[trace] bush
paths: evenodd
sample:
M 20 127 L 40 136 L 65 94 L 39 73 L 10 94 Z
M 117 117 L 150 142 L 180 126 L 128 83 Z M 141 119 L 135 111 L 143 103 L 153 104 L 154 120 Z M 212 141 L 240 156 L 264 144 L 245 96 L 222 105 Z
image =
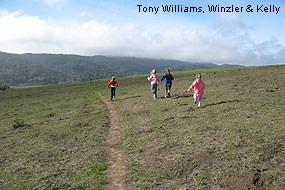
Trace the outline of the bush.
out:
M 0 88 L 0 90 L 4 91 L 10 88 L 10 86 L 5 84 L 6 85 L 1 85 Z

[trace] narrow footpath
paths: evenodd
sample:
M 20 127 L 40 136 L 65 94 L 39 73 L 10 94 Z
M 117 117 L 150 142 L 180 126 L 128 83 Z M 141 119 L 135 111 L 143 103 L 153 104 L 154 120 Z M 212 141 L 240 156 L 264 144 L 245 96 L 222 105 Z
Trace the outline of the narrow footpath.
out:
M 123 134 L 122 129 L 119 124 L 119 120 L 114 105 L 103 96 L 99 93 L 98 93 L 102 102 L 104 102 L 107 107 L 109 112 L 110 122 L 110 128 L 108 133 L 106 137 L 106 143 L 108 147 L 107 151 L 109 157 L 108 160 L 108 167 L 106 172 L 108 183 L 106 188 L 112 190 L 125 190 L 126 188 L 126 176 L 127 172 L 126 168 L 125 157 L 124 152 L 120 146 L 123 140 Z

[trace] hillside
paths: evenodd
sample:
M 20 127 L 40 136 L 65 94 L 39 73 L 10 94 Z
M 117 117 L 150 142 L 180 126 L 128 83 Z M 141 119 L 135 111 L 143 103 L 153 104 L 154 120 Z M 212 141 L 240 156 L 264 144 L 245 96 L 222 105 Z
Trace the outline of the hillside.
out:
M 284 189 L 285 185 L 285 129 L 284 113 L 285 107 L 285 65 L 280 66 L 262 67 L 255 67 L 236 69 L 218 69 L 191 71 L 172 73 L 175 78 L 173 83 L 172 98 L 164 99 L 163 85 L 159 84 L 158 99 L 153 101 L 150 91 L 150 86 L 145 76 L 122 79 L 119 80 L 120 86 L 117 99 L 114 103 L 120 118 L 121 124 L 124 128 L 124 148 L 127 154 L 127 162 L 129 169 L 129 174 L 127 180 L 128 189 L 151 189 L 158 190 L 167 189 L 171 190 L 182 189 L 222 189 L 241 190 Z M 204 73 L 203 78 L 206 85 L 206 89 L 203 99 L 203 106 L 200 110 L 193 102 L 192 93 L 185 92 L 193 80 L 194 73 Z M 106 81 L 96 84 L 96 89 L 103 89 L 105 96 L 109 97 L 109 91 L 104 89 Z
M 265 67 L 249 67 L 234 69 L 211 69 L 191 71 L 173 72 L 175 79 L 173 85 L 172 98 L 164 99 L 163 85 L 159 83 L 158 100 L 152 100 L 150 92 L 150 84 L 146 79 L 147 75 L 118 78 L 119 86 L 116 99 L 112 104 L 118 116 L 112 116 L 98 95 L 100 93 L 105 99 L 109 100 L 109 91 L 106 87 L 107 79 L 97 80 L 93 84 L 85 83 L 69 84 L 27 89 L 9 89 L 0 93 L 0 170 L 5 172 L 0 173 L 0 189 L 105 189 L 111 182 L 105 174 L 112 171 L 108 141 L 110 141 L 109 131 L 115 129 L 110 121 L 115 119 L 119 124 L 123 133 L 121 139 L 124 143 L 111 147 L 125 152 L 126 180 L 127 189 L 152 189 L 156 190 L 167 189 L 234 189 L 243 190 L 284 189 L 285 185 L 285 124 L 284 120 L 285 100 L 285 65 Z M 206 85 L 202 109 L 193 103 L 192 93 L 185 92 L 196 73 L 204 73 L 203 78 Z
M 185 62 L 174 60 L 163 60 L 129 57 L 117 57 L 95 56 L 62 55 L 56 54 L 11 54 L 0 52 L 0 84 L 18 85 L 25 84 L 54 84 L 70 82 L 74 82 L 87 81 L 91 78 L 95 79 L 108 78 L 114 75 L 119 76 L 126 76 L 147 73 L 149 73 L 151 69 L 155 68 L 159 71 L 163 71 L 166 68 L 170 68 L 174 71 L 200 69 L 212 68 L 239 67 L 236 65 L 225 65 L 219 66 L 212 63 L 203 63 Z

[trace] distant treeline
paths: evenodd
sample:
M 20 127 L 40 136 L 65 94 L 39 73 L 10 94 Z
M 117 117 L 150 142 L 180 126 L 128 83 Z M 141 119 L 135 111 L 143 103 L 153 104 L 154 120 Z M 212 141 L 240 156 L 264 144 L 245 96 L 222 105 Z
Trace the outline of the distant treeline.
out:
M 88 81 L 90 78 L 95 79 L 110 77 L 114 75 L 119 76 L 126 76 L 147 73 L 149 73 L 151 69 L 155 68 L 159 71 L 163 71 L 165 68 L 169 68 L 174 71 L 212 68 L 239 67 L 238 65 L 225 65 L 219 66 L 215 64 L 211 63 L 185 62 L 174 60 L 153 59 L 129 57 L 117 57 L 95 56 L 64 55 L 62 54 L 12 54 L 0 52 L 0 84 L 19 85 L 27 84 L 31 85 L 38 84 L 36 85 L 54 84 L 72 82 Z

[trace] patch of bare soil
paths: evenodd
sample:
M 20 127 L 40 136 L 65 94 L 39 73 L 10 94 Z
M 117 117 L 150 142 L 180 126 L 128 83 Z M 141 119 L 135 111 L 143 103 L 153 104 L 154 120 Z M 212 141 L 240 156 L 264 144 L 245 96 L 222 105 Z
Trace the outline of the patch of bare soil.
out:
M 228 189 L 231 190 L 262 190 L 264 185 L 264 179 L 261 171 L 259 170 L 255 171 L 245 170 L 243 171 L 241 171 L 235 175 L 231 177 L 228 181 Z
M 181 176 L 188 177 L 192 175 L 196 175 L 194 171 L 198 168 L 204 165 L 210 165 L 214 157 L 213 153 L 209 152 L 204 152 L 200 153 L 191 157 L 183 159 L 178 164 L 176 170 L 178 176 Z
M 24 121 L 17 119 L 13 121 L 15 122 L 14 123 L 13 128 L 15 129 L 22 128 L 31 127 L 31 125 L 24 122 Z
M 283 148 L 281 144 L 276 142 L 272 142 L 272 143 L 267 144 L 262 147 L 263 154 L 262 157 L 262 161 L 266 161 L 265 162 L 270 160 L 274 158 L 279 152 L 282 152 L 282 148 Z
M 106 142 L 108 146 L 108 156 L 109 154 L 108 163 L 108 167 L 106 171 L 106 174 L 108 179 L 108 183 L 106 187 L 106 189 L 115 190 L 122 190 L 126 189 L 126 176 L 127 172 L 126 167 L 124 151 L 119 147 L 122 143 L 122 130 L 119 124 L 118 117 L 114 105 L 110 102 L 103 96 L 99 93 L 100 98 L 104 102 L 107 107 L 109 111 L 110 121 L 110 128 L 108 133 L 106 137 Z
M 189 113 L 190 112 L 194 112 L 196 110 L 192 107 L 190 107 L 185 110 L 183 111 Z
M 154 131 L 154 129 L 152 127 L 148 126 L 138 126 L 136 129 L 136 133 L 140 134 L 145 133 L 150 133 Z

